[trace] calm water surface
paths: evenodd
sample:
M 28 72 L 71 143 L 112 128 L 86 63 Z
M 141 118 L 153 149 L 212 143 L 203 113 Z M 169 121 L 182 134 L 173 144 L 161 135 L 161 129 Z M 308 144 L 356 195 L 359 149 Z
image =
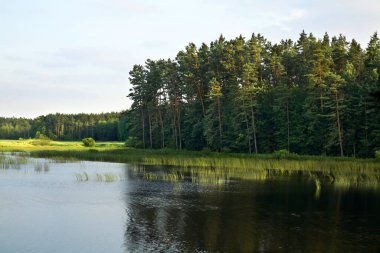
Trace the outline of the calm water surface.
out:
M 64 253 L 131 252 L 380 252 L 380 191 L 375 189 L 334 188 L 333 186 L 323 186 L 319 191 L 314 182 L 299 176 L 289 179 L 245 181 L 237 180 L 198 183 L 189 175 L 183 180 L 159 180 L 146 177 L 147 173 L 160 175 L 164 173 L 165 168 L 149 167 L 137 167 L 123 164 L 90 162 L 74 162 L 58 163 L 51 160 L 27 158 L 22 164 L 0 167 L 0 252 L 9 253 L 45 253 L 60 252 Z M 7 159 L 17 159 L 14 155 Z

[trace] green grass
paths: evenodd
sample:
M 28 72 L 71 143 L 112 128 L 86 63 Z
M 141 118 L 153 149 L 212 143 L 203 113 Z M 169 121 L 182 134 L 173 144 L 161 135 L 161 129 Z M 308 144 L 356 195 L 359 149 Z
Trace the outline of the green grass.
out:
M 253 180 L 267 180 L 284 177 L 295 176 L 299 174 L 305 175 L 315 182 L 316 188 L 320 191 L 322 183 L 331 183 L 338 187 L 365 187 L 376 188 L 380 186 L 380 161 L 375 159 L 362 159 L 316 156 L 300 156 L 292 154 L 285 155 L 269 154 L 252 155 L 248 154 L 220 153 L 200 151 L 181 151 L 165 149 L 161 150 L 146 150 L 127 148 L 122 143 L 108 142 L 98 142 L 95 147 L 89 148 L 84 147 L 80 142 L 57 142 L 53 141 L 48 145 L 35 145 L 29 140 L 24 141 L 0 141 L 0 151 L 24 151 L 29 152 L 30 156 L 66 160 L 82 160 L 116 162 L 145 165 L 162 165 L 167 166 L 164 174 L 157 174 L 150 172 L 144 172 L 145 179 L 175 181 L 182 180 L 189 174 L 194 182 L 209 184 L 220 184 L 234 178 Z M 112 177 L 103 176 L 101 181 L 113 181 Z
M 100 142 L 96 143 L 95 147 L 90 147 L 92 148 L 85 147 L 81 141 L 49 141 L 48 143 L 37 140 L 31 139 L 26 140 L 0 140 L 0 152 L 25 152 L 44 151 L 48 150 L 53 151 L 78 151 L 82 150 L 85 151 L 91 149 L 98 150 L 98 151 L 118 149 L 122 148 L 125 144 L 121 142 Z
M 0 152 L 29 152 L 33 157 L 55 158 L 97 161 L 120 162 L 125 163 L 151 165 L 164 165 L 184 167 L 238 168 L 241 169 L 268 169 L 291 170 L 305 170 L 322 169 L 340 170 L 343 168 L 347 170 L 355 169 L 364 170 L 380 169 L 380 164 L 379 160 L 373 159 L 361 159 L 319 156 L 300 156 L 292 154 L 285 156 L 279 156 L 276 154 L 262 154 L 258 155 L 196 151 L 182 151 L 166 149 L 160 150 L 148 150 L 128 148 L 124 147 L 123 143 L 117 142 L 98 142 L 95 147 L 87 148 L 80 142 L 63 142 L 53 141 L 48 145 L 34 145 L 32 140 L 23 140 L 19 141 L 7 140 L 0 140 Z

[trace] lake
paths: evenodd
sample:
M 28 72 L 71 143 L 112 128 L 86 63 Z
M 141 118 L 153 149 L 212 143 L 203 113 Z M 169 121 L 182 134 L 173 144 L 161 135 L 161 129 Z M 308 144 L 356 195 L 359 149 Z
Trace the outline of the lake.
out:
M 296 173 L 288 177 L 268 178 L 252 180 L 243 180 L 239 178 L 217 176 L 212 168 L 201 174 L 172 167 L 168 168 L 157 166 L 140 166 L 116 163 L 61 161 L 23 157 L 8 154 L 0 158 L 0 252 L 9 253 L 43 253 L 60 252 L 64 253 L 129 252 L 380 252 L 380 192 L 378 188 L 340 187 L 330 184 L 319 184 L 304 175 Z

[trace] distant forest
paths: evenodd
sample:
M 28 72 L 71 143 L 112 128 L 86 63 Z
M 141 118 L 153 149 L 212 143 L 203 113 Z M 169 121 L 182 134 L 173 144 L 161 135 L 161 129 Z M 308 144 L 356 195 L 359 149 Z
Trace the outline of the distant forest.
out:
M 50 114 L 45 116 L 41 116 L 34 119 L 18 118 L 4 118 L 0 117 L 0 139 L 8 139 L 31 138 L 35 137 L 37 131 L 53 140 L 68 140 L 66 141 L 80 140 L 86 137 L 90 137 L 100 141 L 124 141 L 127 137 L 126 112 L 121 113 L 81 114 Z
M 146 60 L 145 65 L 135 65 L 130 72 L 130 82 L 133 86 L 128 97 L 134 101 L 128 113 L 129 144 L 143 148 L 171 148 L 197 150 L 208 149 L 217 151 L 257 153 L 268 153 L 282 149 L 301 154 L 372 157 L 375 150 L 380 149 L 380 83 L 379 78 L 380 56 L 380 43 L 377 33 L 370 37 L 370 41 L 364 50 L 356 40 L 349 41 L 342 35 L 330 38 L 327 33 L 322 39 L 302 32 L 297 41 L 287 40 L 274 44 L 259 34 L 246 39 L 241 36 L 228 41 L 222 36 L 209 44 L 202 43 L 199 47 L 192 43 L 176 55 L 175 59 Z

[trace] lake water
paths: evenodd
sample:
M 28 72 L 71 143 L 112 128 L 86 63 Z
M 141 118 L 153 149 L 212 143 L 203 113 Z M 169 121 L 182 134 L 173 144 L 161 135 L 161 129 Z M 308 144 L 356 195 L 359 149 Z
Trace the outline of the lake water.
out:
M 165 175 L 166 168 L 144 166 L 140 167 L 123 164 L 91 162 L 55 162 L 47 159 L 19 158 L 8 155 L 0 171 L 0 253 L 45 253 L 60 252 L 64 253 L 131 252 L 380 252 L 380 191 L 375 189 L 339 188 L 327 185 L 318 189 L 313 181 L 299 175 L 289 179 L 244 181 L 232 178 L 225 180 L 195 180 L 191 174 L 187 174 L 181 180 Z

